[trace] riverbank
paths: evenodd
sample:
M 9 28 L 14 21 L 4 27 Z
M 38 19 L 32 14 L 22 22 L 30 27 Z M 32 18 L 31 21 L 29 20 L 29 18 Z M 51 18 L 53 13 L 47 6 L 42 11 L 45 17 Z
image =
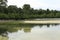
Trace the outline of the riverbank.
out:
M 8 25 L 17 24 L 60 24 L 60 20 L 56 20 L 58 19 L 54 20 L 0 20 L 0 25 L 3 24 L 10 24 Z
M 24 23 L 26 23 L 29 24 L 27 23 L 32 24 L 60 24 L 60 20 L 42 20 L 44 21 L 41 20 L 39 21 L 24 21 Z

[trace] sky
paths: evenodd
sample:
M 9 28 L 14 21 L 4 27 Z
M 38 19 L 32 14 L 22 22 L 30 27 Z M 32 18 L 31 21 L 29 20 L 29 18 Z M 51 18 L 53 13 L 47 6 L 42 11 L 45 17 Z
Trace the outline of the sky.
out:
M 7 2 L 8 6 L 11 5 L 16 5 L 17 7 L 21 7 L 21 9 L 23 5 L 26 4 L 30 4 L 31 7 L 35 9 L 51 9 L 56 10 L 60 10 L 60 0 L 8 0 L 8 4 Z

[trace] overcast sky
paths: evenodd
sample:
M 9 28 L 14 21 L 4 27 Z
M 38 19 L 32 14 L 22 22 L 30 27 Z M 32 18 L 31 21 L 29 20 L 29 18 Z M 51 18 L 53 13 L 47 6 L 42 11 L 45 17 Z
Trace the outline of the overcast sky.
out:
M 32 8 L 37 9 L 41 9 L 39 8 L 45 9 L 50 8 L 48 9 L 53 9 L 60 10 L 60 0 L 8 0 L 8 5 L 18 5 L 16 6 L 21 7 L 25 4 L 30 4 Z

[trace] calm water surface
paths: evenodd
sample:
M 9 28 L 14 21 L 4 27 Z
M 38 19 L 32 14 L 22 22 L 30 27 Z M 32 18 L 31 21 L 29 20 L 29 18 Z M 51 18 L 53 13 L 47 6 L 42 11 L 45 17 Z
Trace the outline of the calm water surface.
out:
M 11 27 L 11 30 L 9 26 L 8 29 L 9 27 L 7 34 L 8 32 L 7 38 L 8 36 L 8 40 L 60 40 L 60 25 L 34 25 L 30 26 L 31 25 L 26 26 L 28 25 L 24 26 L 26 25 L 22 26 L 18 27 L 19 26 L 15 27 Z

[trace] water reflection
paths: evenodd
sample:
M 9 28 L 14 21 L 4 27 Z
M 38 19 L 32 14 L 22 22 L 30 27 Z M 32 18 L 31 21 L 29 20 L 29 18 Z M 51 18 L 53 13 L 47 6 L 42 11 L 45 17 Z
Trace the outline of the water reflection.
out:
M 49 25 L 49 27 L 47 27 L 47 25 L 42 25 L 42 27 L 40 27 L 39 25 L 35 25 L 35 26 L 33 26 L 32 28 L 30 27 L 31 31 L 27 33 L 25 32 L 25 30 L 28 30 L 30 28 L 25 26 L 25 27 L 22 27 L 23 30 L 19 30 L 20 31 L 14 32 L 14 33 L 9 33 L 8 37 L 9 36 L 9 40 L 60 40 L 59 36 L 60 37 L 60 25 Z M 24 30 L 24 29 L 26 29 Z M 26 27 L 26 28 L 25 28 Z
M 31 27 L 24 27 L 23 30 L 25 32 L 31 32 Z
M 47 28 L 45 27 L 49 28 L 55 26 L 57 26 L 57 24 L 55 25 L 49 25 L 51 24 L 45 25 L 29 25 L 25 24 L 27 25 L 18 25 L 20 26 L 16 25 L 18 26 L 13 25 L 15 26 L 10 25 L 6 26 L 8 25 L 0 25 L 0 36 L 2 33 L 6 33 L 7 35 L 7 31 L 10 32 L 17 32 L 18 30 L 22 30 L 22 28 L 24 32 L 31 32 L 31 30 L 33 27 L 37 27 L 37 26 L 41 28 L 43 27 Z
M 51 24 L 45 25 L 29 25 L 25 24 L 27 25 L 0 25 L 0 33 L 1 37 L 0 38 L 4 38 L 5 36 L 5 40 L 44 40 L 44 39 L 47 40 L 52 40 L 53 39 L 54 40 L 59 40 L 60 35 L 59 37 L 60 33 L 59 35 L 60 31 L 60 25 L 55 24 L 57 25 L 49 25 Z M 56 36 L 57 36 L 57 37 L 56 38 Z M 51 38 L 51 37 L 52 37 L 53 38 Z M 58 39 L 57 38 L 58 36 Z M 47 39 L 45 39 L 45 38 L 46 38 Z M 55 38 L 57 39 L 54 39 Z

